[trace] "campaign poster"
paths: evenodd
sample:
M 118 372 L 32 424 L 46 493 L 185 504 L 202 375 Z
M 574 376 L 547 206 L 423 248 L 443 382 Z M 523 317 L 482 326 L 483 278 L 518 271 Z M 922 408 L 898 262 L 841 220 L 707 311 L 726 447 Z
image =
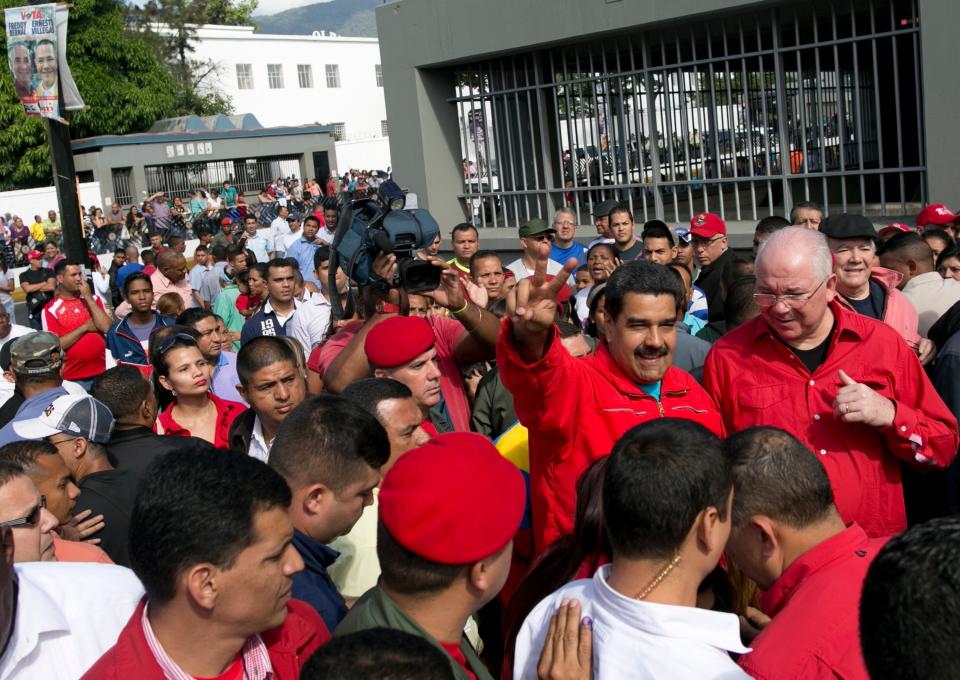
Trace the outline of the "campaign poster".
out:
M 5 9 L 5 16 L 9 66 L 17 95 L 28 115 L 40 116 L 62 120 L 60 108 L 61 93 L 65 110 L 82 109 L 84 105 L 70 73 L 66 58 L 66 45 L 68 8 L 51 4 Z

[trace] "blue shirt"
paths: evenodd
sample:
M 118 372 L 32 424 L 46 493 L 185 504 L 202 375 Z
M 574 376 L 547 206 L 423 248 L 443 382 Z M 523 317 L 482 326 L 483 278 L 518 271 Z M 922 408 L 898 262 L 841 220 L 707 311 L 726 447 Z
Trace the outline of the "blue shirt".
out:
M 303 236 L 287 248 L 286 253 L 286 257 L 295 259 L 299 265 L 300 271 L 305 281 L 315 285 L 319 285 L 314 272 L 314 254 L 320 246 L 319 240 L 307 241 Z
M 330 631 L 334 630 L 347 613 L 347 608 L 344 600 L 326 569 L 340 556 L 338 552 L 308 537 L 296 529 L 292 541 L 304 563 L 304 569 L 292 577 L 292 596 L 309 604 L 317 611 Z
M 560 248 L 554 242 L 551 246 L 551 250 L 548 258 L 564 265 L 569 258 L 576 258 L 578 266 L 586 263 L 586 254 L 587 250 L 585 246 L 579 243 L 575 242 L 566 248 Z
M 657 381 L 656 383 L 648 384 L 638 384 L 641 390 L 659 402 L 661 393 L 661 381 Z
M 226 351 L 221 351 L 213 372 L 210 391 L 220 398 L 245 404 L 247 404 L 235 387 L 239 382 L 236 367 L 237 356 L 234 352 Z
M 271 249 L 271 240 L 262 235 L 258 232 L 254 237 L 245 236 L 246 242 L 246 248 L 253 252 L 256 258 L 258 263 L 266 263 L 269 259 L 269 252 Z
M 58 397 L 69 394 L 62 385 L 45 391 L 26 400 L 22 404 L 13 419 L 0 430 L 0 446 L 26 439 L 18 435 L 13 429 L 14 423 L 36 418 L 42 415 L 44 410 Z

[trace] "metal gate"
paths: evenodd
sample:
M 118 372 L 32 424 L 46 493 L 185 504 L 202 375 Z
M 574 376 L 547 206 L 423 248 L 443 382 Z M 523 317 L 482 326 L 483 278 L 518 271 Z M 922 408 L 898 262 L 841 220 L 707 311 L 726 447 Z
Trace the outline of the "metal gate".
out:
M 464 185 L 461 200 L 466 213 L 482 227 L 512 227 L 534 216 L 550 218 L 561 205 L 574 207 L 580 224 L 588 224 L 596 202 L 611 198 L 627 202 L 639 220 L 658 218 L 682 223 L 701 211 L 719 212 L 725 219 L 754 221 L 769 214 L 788 213 L 795 202 L 809 199 L 825 206 L 828 212 L 852 211 L 876 217 L 914 213 L 927 201 L 919 60 L 919 15 L 916 0 L 853 0 L 844 4 L 815 0 L 659 27 L 594 41 L 504 57 L 458 68 L 456 95 L 449 100 L 459 109 Z

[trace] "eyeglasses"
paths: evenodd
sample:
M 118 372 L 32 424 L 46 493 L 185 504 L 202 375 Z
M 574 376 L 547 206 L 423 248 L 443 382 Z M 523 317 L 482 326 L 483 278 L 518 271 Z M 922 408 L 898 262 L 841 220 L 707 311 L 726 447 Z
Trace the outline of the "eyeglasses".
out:
M 576 222 L 569 220 L 565 220 L 561 221 L 559 220 L 555 220 L 553 225 L 574 226 L 575 226 Z
M 540 233 L 542 234 L 531 235 L 525 238 L 528 238 L 538 242 L 554 242 L 554 234 L 550 233 Z
M 157 357 L 162 356 L 172 348 L 178 341 L 185 342 L 194 346 L 196 346 L 196 339 L 191 335 L 184 333 L 175 333 L 160 341 L 156 349 Z
M 41 495 L 38 504 L 24 517 L 4 522 L 0 522 L 0 528 L 22 526 L 29 526 L 36 525 L 40 519 L 42 509 L 46 507 L 45 495 Z
M 720 235 L 707 240 L 695 239 L 693 245 L 696 250 L 704 250 L 710 247 L 714 243 L 726 237 Z
M 764 308 L 774 307 L 778 301 L 783 301 L 785 305 L 791 308 L 799 308 L 806 304 L 817 292 L 827 280 L 823 279 L 813 291 L 807 294 L 794 294 L 778 295 L 767 293 L 754 293 L 753 297 L 758 306 Z

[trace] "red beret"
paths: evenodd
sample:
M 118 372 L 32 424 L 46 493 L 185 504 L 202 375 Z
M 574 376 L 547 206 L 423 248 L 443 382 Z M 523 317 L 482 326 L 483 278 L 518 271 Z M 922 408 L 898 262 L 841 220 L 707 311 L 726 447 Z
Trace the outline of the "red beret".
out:
M 727 231 L 725 223 L 719 216 L 711 213 L 700 213 L 691 219 L 690 226 L 691 224 L 690 232 L 695 236 L 702 238 L 709 239 L 719 235 L 726 235 Z
M 513 538 L 520 525 L 526 502 L 525 483 L 519 470 L 499 453 L 487 438 L 475 433 L 446 433 L 401 456 L 384 478 L 379 494 L 379 515 L 386 529 L 400 545 L 423 558 L 442 564 L 468 564 L 495 555 Z
M 370 330 L 365 340 L 364 349 L 369 362 L 374 366 L 380 368 L 394 368 L 409 362 L 435 345 L 435 334 L 429 323 L 424 318 L 398 316 L 386 319 Z

